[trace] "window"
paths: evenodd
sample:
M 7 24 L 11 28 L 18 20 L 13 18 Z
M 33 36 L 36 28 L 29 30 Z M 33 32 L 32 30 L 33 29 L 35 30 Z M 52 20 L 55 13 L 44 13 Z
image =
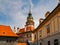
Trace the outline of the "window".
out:
M 27 37 L 28 39 L 28 35 L 27 33 Z
M 6 42 L 9 42 L 7 39 Z
M 39 36 L 42 37 L 42 30 L 39 31 Z
M 31 36 L 31 34 L 27 34 L 27 38 L 30 38 Z
M 10 39 L 9 42 L 12 42 Z
M 36 33 L 35 35 L 35 40 L 36 38 Z
M 50 45 L 50 41 L 48 41 L 48 45 Z
M 30 36 L 31 38 L 31 33 Z
M 50 33 L 50 24 L 48 24 L 46 28 L 47 28 L 47 34 Z
M 2 33 L 5 34 L 5 32 Z
M 58 45 L 58 39 L 55 39 L 54 41 L 54 45 Z
M 31 34 L 28 34 L 29 39 L 31 36 Z
M 41 41 L 40 44 L 41 45 L 42 45 Z
M 6 42 L 11 42 L 11 40 L 6 40 Z

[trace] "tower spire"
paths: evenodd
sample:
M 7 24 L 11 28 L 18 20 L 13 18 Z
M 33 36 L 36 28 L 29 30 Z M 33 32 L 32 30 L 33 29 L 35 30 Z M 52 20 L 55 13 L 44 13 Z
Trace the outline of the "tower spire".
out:
M 28 16 L 31 17 L 32 15 L 31 10 L 29 10 Z
M 31 9 L 29 9 L 29 11 L 27 19 L 26 26 L 31 25 L 35 26 L 34 25 L 34 22 L 33 17 L 31 11 Z
M 29 11 L 28 16 L 32 16 L 31 9 L 31 2 L 30 4 L 31 0 L 30 0 L 29 3 Z

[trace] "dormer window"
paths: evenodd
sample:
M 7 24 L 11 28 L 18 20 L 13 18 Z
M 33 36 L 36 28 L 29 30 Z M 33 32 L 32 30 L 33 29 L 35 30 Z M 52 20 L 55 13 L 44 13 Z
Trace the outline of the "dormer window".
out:
M 5 32 L 2 33 L 5 34 Z

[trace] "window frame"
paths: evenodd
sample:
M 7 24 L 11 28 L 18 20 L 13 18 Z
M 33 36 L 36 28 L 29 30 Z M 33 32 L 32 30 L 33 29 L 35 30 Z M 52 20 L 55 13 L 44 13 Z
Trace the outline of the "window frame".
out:
M 58 39 L 55 39 L 54 41 L 54 45 L 59 45 L 59 43 Z
M 50 32 L 50 25 L 49 23 L 46 27 L 47 33 L 48 35 Z

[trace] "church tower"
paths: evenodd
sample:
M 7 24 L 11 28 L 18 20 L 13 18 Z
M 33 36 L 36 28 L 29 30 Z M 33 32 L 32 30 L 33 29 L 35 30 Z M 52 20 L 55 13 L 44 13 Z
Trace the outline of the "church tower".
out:
M 34 21 L 31 11 L 29 11 L 26 23 L 25 27 L 26 25 L 26 31 L 33 31 L 34 29 Z

